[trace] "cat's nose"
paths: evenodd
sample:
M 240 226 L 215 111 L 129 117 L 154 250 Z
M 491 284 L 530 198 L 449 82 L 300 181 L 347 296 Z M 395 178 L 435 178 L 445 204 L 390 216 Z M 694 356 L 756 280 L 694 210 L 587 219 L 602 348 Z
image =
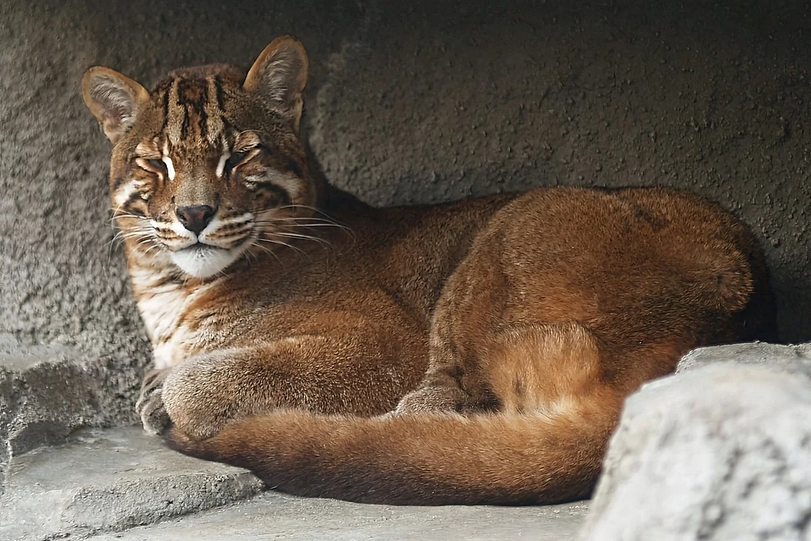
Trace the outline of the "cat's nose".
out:
M 193 205 L 189 206 L 184 206 L 176 208 L 176 214 L 179 220 L 184 227 L 195 234 L 199 235 L 211 221 L 215 213 L 215 209 L 207 205 Z

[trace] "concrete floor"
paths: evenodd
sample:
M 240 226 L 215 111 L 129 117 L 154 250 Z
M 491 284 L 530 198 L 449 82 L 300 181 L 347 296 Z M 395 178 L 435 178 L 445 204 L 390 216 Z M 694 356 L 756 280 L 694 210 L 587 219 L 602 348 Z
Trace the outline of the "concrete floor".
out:
M 562 541 L 575 540 L 588 510 L 587 502 L 556 506 L 515 508 L 481 507 L 401 507 L 355 504 L 323 499 L 306 499 L 268 492 L 250 501 L 150 526 L 134 528 L 121 533 L 99 535 L 91 538 L 95 541 L 108 540 L 144 540 L 167 541 L 197 539 L 237 540 L 270 539 L 300 540 L 325 539 L 336 541 L 370 539 L 430 539 L 453 540 L 531 539 L 541 541 Z
M 300 498 L 273 492 L 262 492 L 262 482 L 245 470 L 186 457 L 164 447 L 158 438 L 147 436 L 140 427 L 87 430 L 74 435 L 68 444 L 34 451 L 12 459 L 6 474 L 5 491 L 0 498 L 0 539 L 28 541 L 63 538 L 80 539 L 172 540 L 205 539 L 241 540 L 252 539 L 463 539 L 467 540 L 524 538 L 554 541 L 574 540 L 589 508 L 585 502 L 559 506 L 533 507 L 405 507 L 357 504 L 325 499 Z

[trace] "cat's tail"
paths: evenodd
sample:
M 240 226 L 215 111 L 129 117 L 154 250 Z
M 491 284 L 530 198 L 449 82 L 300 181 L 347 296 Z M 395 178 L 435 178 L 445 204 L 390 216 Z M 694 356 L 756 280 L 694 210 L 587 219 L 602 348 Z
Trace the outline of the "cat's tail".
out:
M 588 496 L 594 487 L 611 430 L 616 425 L 621 403 L 620 398 L 595 395 L 554 412 L 462 415 L 450 414 L 405 415 L 368 418 L 337 416 L 321 416 L 299 411 L 281 411 L 236 422 L 208 440 L 192 441 L 176 430 L 168 434 L 167 444 L 182 453 L 251 469 L 271 488 L 298 495 L 325 497 L 372 503 L 436 505 L 449 504 L 542 504 L 570 501 Z

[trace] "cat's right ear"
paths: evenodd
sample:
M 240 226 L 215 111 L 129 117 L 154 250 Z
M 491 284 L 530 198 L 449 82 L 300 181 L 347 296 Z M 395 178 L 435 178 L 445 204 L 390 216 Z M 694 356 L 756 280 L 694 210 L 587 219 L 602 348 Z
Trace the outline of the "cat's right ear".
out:
M 82 81 L 82 93 L 85 104 L 97 119 L 106 136 L 115 144 L 126 131 L 134 124 L 139 106 L 149 101 L 149 93 L 144 87 L 135 81 L 115 71 L 105 67 L 92 67 L 85 72 Z
M 256 60 L 247 75 L 242 87 L 249 92 L 258 93 L 273 102 L 279 105 L 290 113 L 294 130 L 298 134 L 303 106 L 302 93 L 307 81 L 308 65 L 308 59 L 304 46 L 300 40 L 292 36 L 282 36 L 273 40 L 263 51 Z

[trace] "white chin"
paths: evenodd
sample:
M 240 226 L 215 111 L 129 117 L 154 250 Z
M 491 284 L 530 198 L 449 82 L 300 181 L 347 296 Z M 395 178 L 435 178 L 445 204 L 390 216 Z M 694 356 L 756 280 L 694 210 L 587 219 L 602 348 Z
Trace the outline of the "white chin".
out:
M 214 275 L 222 271 L 232 263 L 239 257 L 241 250 L 235 249 L 222 249 L 197 245 L 169 254 L 173 262 L 185 273 L 198 278 L 206 278 Z

